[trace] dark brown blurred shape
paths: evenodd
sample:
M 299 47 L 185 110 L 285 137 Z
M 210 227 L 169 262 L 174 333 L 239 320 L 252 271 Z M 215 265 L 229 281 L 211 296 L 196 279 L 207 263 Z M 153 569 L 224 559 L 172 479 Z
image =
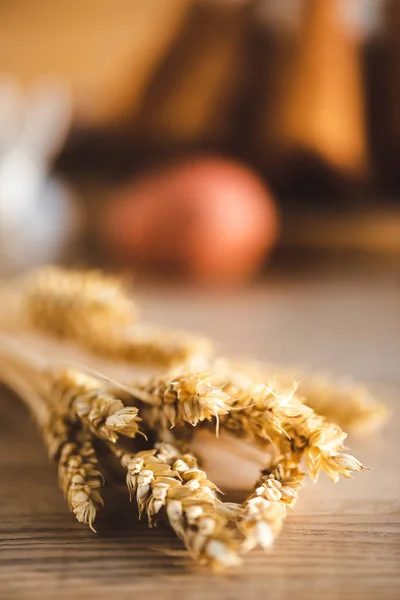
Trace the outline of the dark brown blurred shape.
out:
M 384 5 L 383 21 L 381 30 L 371 41 L 368 47 L 367 58 L 368 72 L 369 130 L 376 171 L 380 186 L 387 192 L 398 193 L 400 189 L 400 3 L 396 0 L 387 0 Z
M 191 147 L 206 143 L 217 144 L 226 141 L 231 137 L 233 113 L 237 97 L 242 86 L 245 68 L 245 45 L 247 33 L 246 26 L 248 7 L 242 3 L 230 3 L 194 2 L 191 7 L 180 33 L 159 67 L 146 91 L 133 128 L 133 136 L 145 145 L 180 147 Z
M 288 188 L 292 179 L 292 194 L 297 189 L 297 195 L 320 195 L 324 188 L 339 188 L 333 180 L 360 180 L 366 175 L 368 166 L 368 154 L 365 128 L 364 99 L 359 38 L 346 26 L 340 12 L 340 3 L 336 0 L 308 0 L 304 5 L 303 16 L 297 29 L 285 36 L 281 32 L 273 47 L 278 61 L 265 84 L 269 86 L 270 94 L 265 103 L 258 130 L 259 146 L 267 166 L 279 178 L 286 179 Z M 264 51 L 264 60 L 269 58 Z

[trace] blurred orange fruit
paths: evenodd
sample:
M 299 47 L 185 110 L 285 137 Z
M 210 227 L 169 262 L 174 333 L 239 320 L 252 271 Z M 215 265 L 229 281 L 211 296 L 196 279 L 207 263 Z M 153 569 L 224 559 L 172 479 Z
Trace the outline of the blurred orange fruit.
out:
M 264 259 L 276 240 L 278 229 L 278 214 L 274 200 L 259 177 L 247 167 L 230 160 L 214 156 L 203 156 L 184 160 L 143 175 L 124 188 L 111 200 L 102 217 L 101 226 L 104 240 L 111 255 L 124 265 L 129 265 L 143 271 L 168 275 L 179 275 L 198 282 L 226 284 L 239 283 L 251 278 L 259 269 Z

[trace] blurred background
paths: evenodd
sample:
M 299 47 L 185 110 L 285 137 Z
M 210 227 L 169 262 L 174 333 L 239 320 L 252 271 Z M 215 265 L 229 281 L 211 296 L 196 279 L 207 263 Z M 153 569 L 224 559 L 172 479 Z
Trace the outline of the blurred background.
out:
M 397 598 L 399 474 L 394 448 L 399 438 L 400 274 L 400 0 L 0 0 L 0 280 L 48 262 L 132 273 L 142 320 L 175 330 L 196 330 L 217 341 L 217 354 L 315 371 L 364 380 L 392 412 L 385 432 L 349 445 L 372 470 L 347 486 L 344 482 L 334 490 L 323 480 L 315 497 L 307 486 L 298 521 L 291 519 L 281 546 L 264 561 L 259 560 L 242 576 L 223 582 L 189 572 L 187 580 L 173 578 L 182 571 L 174 558 L 161 557 L 152 538 L 120 538 L 127 522 L 118 506 L 117 539 L 110 532 L 92 538 L 88 560 L 82 560 L 87 542 L 75 531 L 66 552 L 60 545 L 60 536 L 71 535 L 55 495 L 54 479 L 31 425 L 6 404 L 1 414 L 0 491 L 4 540 L 10 539 L 3 580 L 22 591 L 18 597 L 59 595 L 61 581 L 70 598 L 74 589 L 113 591 L 127 592 L 134 572 L 136 590 L 147 591 L 151 585 L 162 585 L 161 597 L 217 597 L 275 598 L 346 597 Z M 55 360 L 57 354 L 43 345 L 43 356 Z M 43 566 L 46 542 L 51 559 Z M 296 530 L 303 545 L 298 553 Z
M 360 264 L 399 265 L 400 247 L 400 3 L 396 0 L 85 0 L 0 0 L 0 273 L 9 275 L 41 263 L 62 262 L 133 271 L 139 279 L 195 282 L 202 285 L 241 285 L 274 270 L 289 270 L 299 264 L 315 270 L 335 261 L 342 268 Z

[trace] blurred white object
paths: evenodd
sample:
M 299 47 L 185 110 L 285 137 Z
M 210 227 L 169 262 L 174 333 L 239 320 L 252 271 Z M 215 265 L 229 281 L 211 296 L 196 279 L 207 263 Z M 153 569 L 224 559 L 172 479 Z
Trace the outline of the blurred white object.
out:
M 64 141 L 71 121 L 71 105 L 69 92 L 65 85 L 51 80 L 42 81 L 29 95 L 24 96 L 13 78 L 1 78 L 0 83 L 0 274 L 14 273 L 44 262 L 54 262 L 59 259 L 76 229 L 79 220 L 76 208 L 66 187 L 49 175 L 52 160 Z

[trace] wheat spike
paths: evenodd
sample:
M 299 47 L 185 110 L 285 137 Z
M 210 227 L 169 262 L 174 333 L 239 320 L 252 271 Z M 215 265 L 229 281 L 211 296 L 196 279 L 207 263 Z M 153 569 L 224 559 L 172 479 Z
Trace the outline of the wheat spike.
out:
M 213 364 L 214 370 L 224 376 L 231 376 L 234 372 L 236 377 L 241 376 L 244 386 L 248 380 L 269 384 L 271 379 L 279 383 L 279 387 L 289 389 L 294 381 L 298 381 L 297 394 L 297 399 L 311 408 L 317 413 L 349 432 L 353 431 L 364 433 L 374 431 L 382 425 L 387 417 L 387 411 L 365 384 L 353 382 L 350 378 L 333 378 L 324 372 L 308 372 L 298 369 L 292 369 L 278 365 L 243 363 L 237 363 L 218 358 Z
M 191 454 L 183 454 L 171 444 L 161 443 L 154 448 L 133 454 L 113 449 L 127 473 L 126 477 L 128 489 L 131 497 L 136 499 L 140 516 L 146 512 L 150 526 L 154 525 L 162 513 L 176 534 L 184 543 L 191 556 L 197 561 L 218 568 L 237 565 L 240 561 L 239 552 L 241 542 L 237 528 L 228 526 L 240 512 L 240 505 L 224 504 L 218 499 L 216 486 L 208 480 L 205 473 L 198 466 L 196 459 Z
M 81 432 L 74 440 L 63 444 L 60 450 L 58 471 L 60 486 L 68 502 L 69 507 L 79 522 L 87 524 L 95 532 L 93 525 L 98 509 L 104 504 L 99 490 L 105 482 L 98 466 L 98 460 L 90 437 L 87 433 Z
M 31 272 L 16 284 L 16 288 L 21 290 L 24 294 L 23 303 L 24 315 L 28 323 L 45 332 L 65 339 L 82 340 L 93 335 L 94 331 L 102 331 L 109 332 L 118 325 L 128 325 L 136 321 L 136 308 L 125 291 L 121 281 L 114 277 L 108 276 L 98 271 L 86 271 L 66 270 L 59 267 L 50 267 Z
M 212 373 L 191 371 L 185 367 L 181 367 L 164 375 L 154 377 L 144 384 L 134 383 L 133 388 L 142 392 L 141 398 L 148 396 L 154 407 L 149 417 L 151 426 L 160 427 L 165 430 L 178 424 L 187 423 L 194 426 L 206 420 L 210 421 L 214 418 L 219 418 L 220 415 L 228 414 L 232 398 L 223 390 L 223 386 L 218 382 L 214 382 Z
M 98 508 L 103 504 L 99 488 L 103 485 L 104 481 L 98 466 L 98 460 L 92 444 L 90 434 L 82 431 L 71 423 L 68 418 L 55 409 L 54 400 L 51 396 L 43 395 L 43 390 L 38 391 L 36 387 L 38 379 L 36 377 L 30 382 L 27 370 L 22 377 L 3 356 L 0 365 L 0 380 L 7 385 L 22 398 L 36 420 L 43 437 L 50 458 L 57 461 L 60 486 L 68 502 L 69 508 L 75 515 L 78 521 L 87 524 L 94 531 L 93 525 Z
M 136 307 L 123 283 L 120 279 L 106 275 L 98 271 L 86 271 L 66 270 L 59 267 L 48 267 L 30 273 L 18 281 L 3 293 L 7 311 L 15 316 L 7 325 L 13 322 L 14 327 L 20 327 L 22 323 L 27 327 L 43 333 L 76 343 L 93 353 L 111 359 L 140 364 L 170 365 L 185 362 L 210 353 L 210 342 L 201 336 L 188 335 L 187 333 L 170 331 L 138 323 Z
M 48 371 L 49 389 L 49 394 L 55 407 L 60 413 L 69 415 L 70 420 L 80 420 L 81 424 L 99 438 L 115 443 L 121 434 L 132 439 L 140 432 L 139 427 L 140 419 L 137 408 L 133 406 L 125 406 L 116 394 L 110 392 L 104 382 L 75 368 L 66 368 L 62 370 Z
M 248 552 L 258 546 L 264 549 L 271 549 L 274 540 L 279 534 L 287 514 L 287 508 L 294 508 L 300 488 L 305 474 L 299 470 L 297 466 L 290 466 L 285 458 L 281 457 L 279 461 L 263 471 L 254 491 L 242 505 L 243 513 L 239 518 L 237 524 L 245 539 L 241 548 L 241 552 Z

